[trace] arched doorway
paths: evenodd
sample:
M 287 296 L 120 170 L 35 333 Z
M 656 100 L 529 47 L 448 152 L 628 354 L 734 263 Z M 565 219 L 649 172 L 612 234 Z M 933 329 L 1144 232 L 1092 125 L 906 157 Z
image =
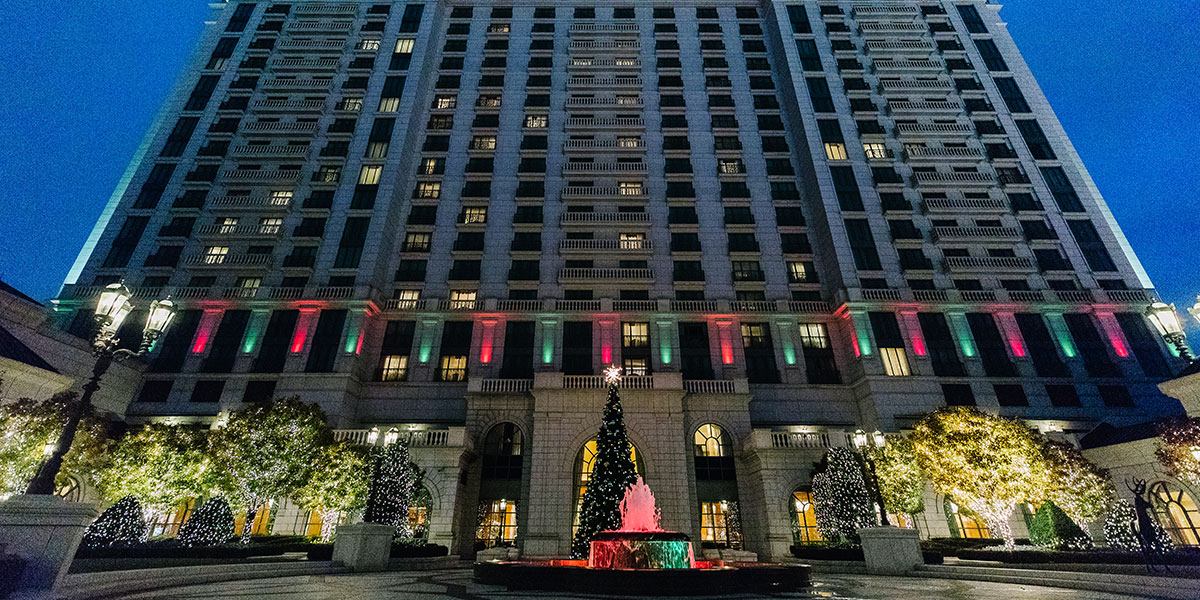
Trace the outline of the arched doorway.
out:
M 591 439 L 583 445 L 577 454 L 574 464 L 573 489 L 574 493 L 573 512 L 571 535 L 573 540 L 577 529 L 584 495 L 587 489 L 591 474 L 595 466 L 597 450 L 597 439 Z M 645 478 L 645 471 L 637 448 L 630 442 L 630 457 L 633 462 L 637 474 Z
M 413 538 L 427 541 L 429 534 L 429 525 L 432 514 L 432 497 L 427 487 L 423 485 L 414 496 L 409 508 L 409 530 Z
M 480 497 L 474 546 L 478 550 L 499 546 L 510 546 L 516 541 L 517 532 L 518 501 L 522 495 L 523 455 L 524 444 L 522 432 L 514 423 L 505 422 L 494 425 L 485 435 L 482 446 Z
M 1193 498 L 1183 490 L 1160 480 L 1150 487 L 1150 500 L 1157 519 L 1174 544 L 1184 546 L 1200 546 L 1200 509 Z
M 811 486 L 805 484 L 793 491 L 789 511 L 791 515 L 793 538 L 794 543 L 799 545 L 824 543 L 824 539 L 817 528 L 814 505 L 811 493 Z
M 708 423 L 700 426 L 693 433 L 692 446 L 700 522 L 701 544 L 707 547 L 730 548 L 741 549 L 742 542 L 736 473 L 732 444 L 728 435 L 719 425 Z

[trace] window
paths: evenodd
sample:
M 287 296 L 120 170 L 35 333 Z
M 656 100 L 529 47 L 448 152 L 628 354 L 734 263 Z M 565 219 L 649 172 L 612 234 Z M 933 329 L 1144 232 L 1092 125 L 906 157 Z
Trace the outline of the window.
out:
M 800 488 L 793 492 L 792 497 L 793 540 L 797 544 L 809 544 L 820 543 L 824 541 L 817 528 L 814 504 L 812 499 L 811 492 L 804 488 Z
M 1185 491 L 1173 487 L 1166 482 L 1159 481 L 1151 486 L 1149 495 L 1158 521 L 1174 543 L 1179 546 L 1193 546 L 1200 545 L 1200 509 L 1193 498 Z
M 1089 266 L 1093 271 L 1102 272 L 1110 272 L 1118 270 L 1092 222 L 1087 220 L 1068 220 L 1067 223 Z
M 863 148 L 868 160 L 875 159 L 885 159 L 891 156 L 884 143 L 863 143 Z
M 622 324 L 622 342 L 623 348 L 649 348 L 649 323 L 634 323 L 626 322 Z
M 482 224 L 486 223 L 487 211 L 487 207 L 464 207 L 459 217 L 459 224 Z
M 439 368 L 439 380 L 449 382 L 461 382 L 466 380 L 467 370 L 467 356 L 442 356 Z
M 484 439 L 482 451 L 482 466 L 481 475 L 483 479 L 520 480 L 522 472 L 523 437 L 520 430 L 512 423 L 505 423 L 496 424 L 488 432 Z
M 957 9 L 969 33 L 987 34 L 988 31 L 976 7 L 972 5 L 957 5 Z
M 747 379 L 753 383 L 779 383 L 779 377 L 774 354 L 773 344 L 768 323 L 741 323 L 741 331 L 746 363 L 746 371 Z
M 414 198 L 432 199 L 440 198 L 441 182 L 419 182 L 415 190 L 414 194 Z
M 583 497 L 588 488 L 592 473 L 596 465 L 597 455 L 597 441 L 593 438 L 582 447 L 576 457 L 574 467 L 574 483 L 573 487 L 575 508 L 572 529 L 572 536 L 576 532 L 579 522 L 579 514 L 581 510 Z M 630 458 L 638 475 L 645 475 L 639 458 L 640 452 L 631 442 L 630 447 Z M 590 327 L 592 323 L 586 323 Z
M 863 206 L 861 196 L 853 169 L 848 166 L 831 166 L 830 171 L 833 181 L 835 193 L 838 199 L 840 208 L 845 211 L 863 211 Z
M 221 246 L 208 246 L 204 252 L 204 264 L 212 265 L 223 264 L 229 252 L 229 247 Z
M 992 536 L 983 521 L 977 516 L 956 504 L 946 497 L 944 508 L 946 516 L 951 520 L 953 531 L 956 537 L 972 539 L 987 539 Z
M 869 318 L 875 338 L 883 362 L 885 374 L 889 376 L 907 376 L 911 374 L 907 357 L 903 338 L 895 314 L 888 312 L 870 312 Z
M 489 501 L 481 501 L 475 537 L 475 547 L 481 549 L 503 546 L 510 546 L 515 542 L 517 534 L 517 506 L 515 500 L 500 499 Z
M 470 310 L 475 308 L 476 304 L 476 298 L 477 292 L 474 290 L 451 290 L 449 294 L 449 302 L 451 309 L 463 309 Z
M 994 81 L 997 86 L 1006 105 L 1012 113 L 1029 113 L 1031 110 L 1022 92 L 1013 78 L 995 78 Z
M 873 236 L 867 221 L 863 219 L 845 219 L 844 223 L 851 248 L 856 267 L 861 270 L 881 270 L 881 265 Z
M 496 150 L 496 136 L 474 136 L 469 149 L 476 150 Z
M 985 373 L 991 377 L 1013 377 L 1017 375 L 1016 369 L 1008 355 L 1007 346 L 1002 337 L 993 316 L 987 313 L 968 313 L 966 317 L 972 335 L 976 343 Z
M 408 361 L 408 355 L 386 355 L 382 357 L 379 378 L 380 381 L 389 382 L 404 381 L 407 377 Z
M 943 395 L 947 406 L 974 406 L 976 403 L 970 384 L 941 384 Z
M 452 109 L 456 108 L 457 102 L 457 96 L 452 94 L 436 94 L 432 104 L 432 109 Z
M 918 320 L 935 375 L 946 377 L 962 376 L 966 374 L 958 355 L 956 342 L 944 315 L 940 313 L 918 313 Z
M 809 92 L 810 99 L 816 112 L 835 112 L 834 106 L 827 81 L 823 78 L 807 78 L 806 82 Z

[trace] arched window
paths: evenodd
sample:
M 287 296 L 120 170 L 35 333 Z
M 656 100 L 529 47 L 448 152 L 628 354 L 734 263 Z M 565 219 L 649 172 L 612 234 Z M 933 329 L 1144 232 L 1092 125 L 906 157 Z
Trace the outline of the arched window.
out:
M 482 453 L 482 479 L 499 479 L 503 480 L 520 479 L 522 474 L 522 456 L 523 440 L 521 432 L 513 423 L 506 422 L 495 425 L 490 429 L 485 437 Z
M 587 489 L 591 474 L 595 466 L 597 450 L 597 441 L 593 439 L 585 443 L 576 456 L 574 468 L 574 489 L 575 493 L 574 502 L 575 507 L 572 528 L 572 539 L 577 528 L 584 495 Z M 630 457 L 638 474 L 645 477 L 645 473 L 642 465 L 638 458 L 638 451 L 631 442 L 630 447 Z
M 1150 499 L 1158 520 L 1176 545 L 1196 546 L 1200 544 L 1200 509 L 1193 498 L 1183 490 L 1171 487 L 1165 482 L 1157 482 L 1150 487 Z
M 792 515 L 792 525 L 794 544 L 808 544 L 819 543 L 825 541 L 816 526 L 815 510 L 809 486 L 803 486 L 793 491 L 790 511 Z
M 415 494 L 409 508 L 409 526 L 412 538 L 427 540 L 429 535 L 429 524 L 431 516 L 432 500 L 431 495 L 427 487 L 422 486 L 419 491 Z
M 944 510 L 948 520 L 957 537 L 976 539 L 986 539 L 991 537 L 988 528 L 981 519 L 955 503 L 947 497 L 944 502 Z
M 734 481 L 736 477 L 732 448 L 728 435 L 716 424 L 703 424 L 693 433 L 693 445 L 696 476 L 698 481 Z

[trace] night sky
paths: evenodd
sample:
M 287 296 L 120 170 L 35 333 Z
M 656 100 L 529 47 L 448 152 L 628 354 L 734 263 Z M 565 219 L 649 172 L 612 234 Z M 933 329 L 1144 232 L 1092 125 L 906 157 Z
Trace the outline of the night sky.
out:
M 207 2 L 196 0 L 121 0 L 48 3 L 35 0 L 8 0 L 0 4 L 0 49 L 5 59 L 0 82 L 0 278 L 38 299 L 53 297 L 183 65 L 209 14 Z M 1200 219 L 1200 145 L 1200 43 L 1194 3 L 1099 0 L 1010 0 L 1001 13 L 1111 209 L 1156 286 L 1167 301 L 1190 307 L 1200 290 L 1200 248 L 1195 235 Z

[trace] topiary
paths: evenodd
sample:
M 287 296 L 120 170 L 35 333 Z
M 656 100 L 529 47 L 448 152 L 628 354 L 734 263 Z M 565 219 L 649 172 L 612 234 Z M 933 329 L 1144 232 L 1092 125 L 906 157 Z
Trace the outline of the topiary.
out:
M 127 495 L 103 511 L 95 521 L 86 529 L 81 543 L 88 548 L 106 547 L 121 544 L 129 544 L 144 541 L 147 529 L 140 503 L 133 495 Z
M 197 546 L 212 546 L 227 543 L 235 537 L 234 516 L 226 500 L 221 497 L 214 497 L 200 506 L 182 526 L 179 531 L 178 540 L 181 545 L 192 547 Z
M 1132 504 L 1128 500 L 1118 499 L 1110 504 L 1106 513 L 1103 528 L 1106 543 L 1110 548 L 1127 551 L 1140 551 L 1140 546 L 1133 527 L 1136 520 L 1136 513 Z
M 1051 501 L 1046 501 L 1037 511 L 1030 526 L 1030 542 L 1034 545 L 1056 550 L 1087 550 L 1093 547 L 1091 539 L 1064 511 Z

